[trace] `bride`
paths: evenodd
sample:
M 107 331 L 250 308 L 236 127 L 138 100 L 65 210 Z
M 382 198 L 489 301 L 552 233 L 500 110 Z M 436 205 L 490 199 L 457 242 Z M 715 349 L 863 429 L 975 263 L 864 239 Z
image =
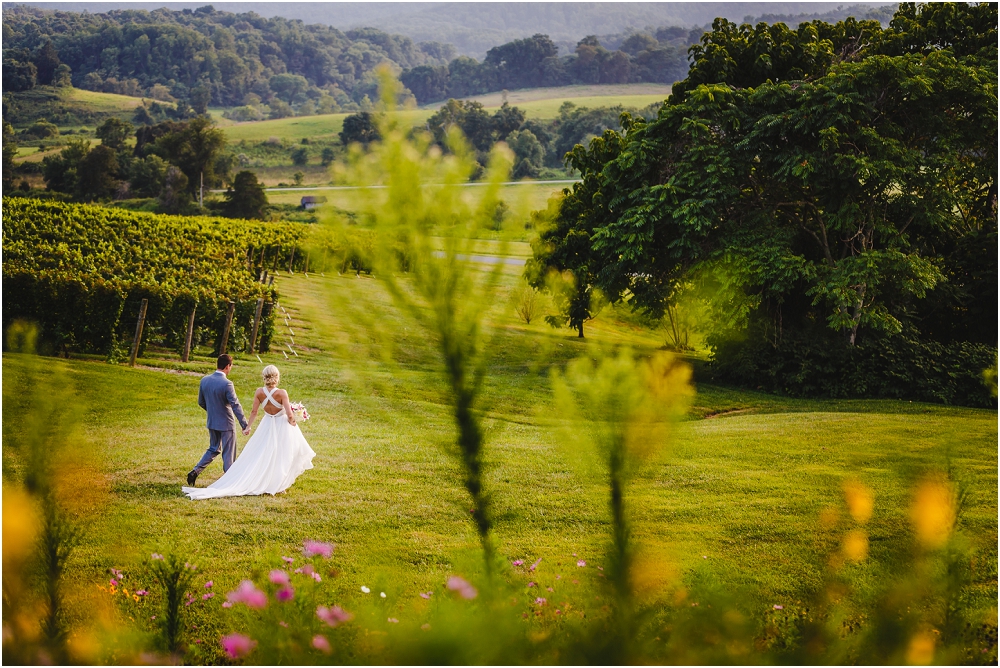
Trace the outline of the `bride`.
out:
M 303 471 L 313 468 L 311 461 L 315 454 L 306 441 L 297 425 L 287 392 L 277 388 L 280 375 L 277 366 L 269 365 L 262 370 L 264 387 L 256 389 L 249 423 L 253 424 L 259 409 L 263 407 L 264 416 L 260 425 L 245 446 L 239 457 L 219 479 L 206 488 L 182 487 L 182 491 L 193 500 L 231 496 L 270 494 L 274 495 L 287 489 Z

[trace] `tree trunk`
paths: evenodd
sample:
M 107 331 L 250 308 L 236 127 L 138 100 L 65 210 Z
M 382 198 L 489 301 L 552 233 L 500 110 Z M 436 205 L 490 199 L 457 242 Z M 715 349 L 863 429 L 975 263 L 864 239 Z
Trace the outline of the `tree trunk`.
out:
M 584 338 L 584 328 L 582 320 L 578 325 L 577 327 L 578 331 L 578 338 Z

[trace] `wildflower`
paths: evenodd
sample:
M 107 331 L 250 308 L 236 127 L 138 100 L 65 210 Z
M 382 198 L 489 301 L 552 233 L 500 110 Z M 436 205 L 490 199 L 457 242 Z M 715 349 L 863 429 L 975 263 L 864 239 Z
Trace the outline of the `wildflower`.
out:
M 774 610 L 783 610 L 783 605 L 775 604 L 773 607 Z
M 390 623 L 399 623 L 399 620 L 395 618 L 390 617 L 387 621 Z
M 572 582 L 574 584 L 579 584 L 579 580 L 575 579 L 573 579 Z
M 116 586 L 118 585 L 118 581 L 116 579 L 112 578 L 111 580 L 110 578 L 110 585 L 112 586 Z
M 574 557 L 577 557 L 578 556 L 577 553 L 572 553 L 573 558 Z
M 150 557 L 154 560 L 164 560 L 164 556 L 161 554 L 156 553 L 152 553 Z
M 319 573 L 314 571 L 310 574 L 313 579 L 317 582 L 321 582 L 322 579 Z
M 562 614 L 560 610 L 558 609 L 557 608 L 554 612 L 554 614 L 559 615 L 561 615 Z
M 109 568 L 109 572 L 115 577 L 120 579 L 124 576 L 123 575 L 121 571 L 114 568 Z
M 134 593 L 132 597 L 135 602 L 138 602 L 140 599 L 141 598 L 137 595 L 135 594 Z
M 425 593 L 420 593 L 419 596 L 424 599 L 430 599 L 432 595 L 432 592 L 427 592 Z
M 470 600 L 475 598 L 478 594 L 477 590 L 472 585 L 462 578 L 457 576 L 451 576 L 447 582 L 447 588 L 452 591 L 456 591 L 461 597 Z
M 370 593 L 371 590 L 366 586 L 361 586 L 361 591 L 366 594 Z
M 547 604 L 547 598 L 537 597 L 534 601 L 536 605 L 543 606 Z
M 599 571 L 603 571 L 603 567 L 602 566 L 598 566 L 597 568 Z
M 294 573 L 299 574 L 304 574 L 312 576 L 315 571 L 314 567 L 310 564 L 305 564 L 304 566 L 299 568 L 295 569 Z
M 289 564 L 293 563 L 294 562 L 294 558 L 289 557 L 285 556 L 282 556 L 282 560 Z
M 286 602 L 290 600 L 294 597 L 294 590 L 289 586 L 285 586 L 277 590 L 275 594 L 275 598 L 279 601 Z
M 529 571 L 533 572 L 543 559 L 540 557 L 529 567 Z
M 312 646 L 316 649 L 328 655 L 332 653 L 332 648 L 327 638 L 321 635 L 315 635 L 312 639 Z
M 222 607 L 225 608 L 230 608 L 232 607 L 232 603 L 229 601 L 227 601 L 222 603 Z
M 586 562 L 582 559 L 577 561 L 577 567 L 584 567 L 586 566 Z
M 196 571 L 198 567 L 187 562 L 185 562 L 184 567 L 187 570 Z
M 317 617 L 331 627 L 335 627 L 342 623 L 352 620 L 354 615 L 345 611 L 339 606 L 333 606 L 331 609 L 324 606 L 319 606 L 316 610 Z
M 209 589 L 213 587 L 214 583 L 212 580 L 208 581 L 204 584 L 204 588 Z
M 233 633 L 225 636 L 221 639 L 221 643 L 228 656 L 232 659 L 237 659 L 242 658 L 249 654 L 256 645 L 256 641 L 244 635 L 237 633 Z
M 386 593 L 384 592 L 380 592 L 380 597 L 383 599 L 387 598 L 386 597 Z
M 202 595 L 202 600 L 208 600 L 214 597 L 214 593 L 209 592 Z
M 275 569 L 270 572 L 269 577 L 270 582 L 275 584 L 287 586 L 290 582 L 290 579 L 288 575 L 284 570 Z
M 227 594 L 228 601 L 232 603 L 244 603 L 249 607 L 259 609 L 266 607 L 267 603 L 267 598 L 265 594 L 257 588 L 251 580 L 243 580 L 237 590 Z
M 555 577 L 556 580 L 561 579 L 561 575 L 557 574 Z
M 531 581 L 527 583 L 527 587 L 529 587 L 529 588 L 537 586 L 535 582 Z
M 334 548 L 333 544 L 310 540 L 305 540 L 303 544 L 303 554 L 307 557 L 318 555 L 322 556 L 327 559 L 331 558 Z
M 157 616 L 156 615 L 152 615 L 150 618 L 151 620 L 155 620 Z
M 702 557 L 703 559 L 707 559 L 707 555 L 703 555 Z
M 431 627 L 429 623 L 422 624 L 420 628 L 425 631 L 430 630 Z
M 289 628 L 289 624 L 286 622 L 282 620 L 281 620 L 277 623 L 284 628 Z
M 195 639 L 195 644 L 202 644 L 203 641 L 200 639 Z
M 524 561 L 520 559 L 516 560 L 515 559 L 512 563 L 513 566 L 520 566 L 524 564 Z
M 147 596 L 149 592 L 146 589 L 136 590 L 135 594 L 141 596 Z
M 552 587 L 548 587 L 545 589 L 549 592 L 554 592 L 554 589 Z

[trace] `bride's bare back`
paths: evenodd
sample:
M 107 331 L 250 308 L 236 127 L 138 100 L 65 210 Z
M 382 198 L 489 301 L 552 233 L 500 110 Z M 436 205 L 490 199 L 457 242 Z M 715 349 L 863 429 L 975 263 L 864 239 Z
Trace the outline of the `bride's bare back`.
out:
M 258 411 L 262 408 L 265 413 L 272 416 L 276 416 L 283 412 L 285 413 L 290 424 L 295 425 L 296 421 L 293 413 L 288 395 L 285 390 L 275 388 L 271 393 L 271 398 L 282 406 L 280 408 L 276 406 L 270 401 L 268 401 L 268 393 L 266 389 L 262 387 L 255 390 L 254 401 L 249 422 L 253 423 Z

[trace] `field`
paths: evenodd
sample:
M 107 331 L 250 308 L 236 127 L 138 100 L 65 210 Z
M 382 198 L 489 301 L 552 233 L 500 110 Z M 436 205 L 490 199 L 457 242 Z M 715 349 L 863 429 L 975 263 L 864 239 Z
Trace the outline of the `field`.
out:
M 529 118 L 551 119 L 557 117 L 559 108 L 566 100 L 582 107 L 592 107 L 620 105 L 639 109 L 663 100 L 670 94 L 670 87 L 651 84 L 629 84 L 622 86 L 572 86 L 508 92 L 507 97 L 509 103 L 522 109 Z M 343 113 L 243 123 L 226 123 L 223 118 L 220 123 L 231 143 L 245 141 L 265 141 L 271 137 L 279 137 L 296 143 L 303 139 L 318 140 L 335 138 L 342 128 L 344 118 L 350 114 Z M 431 116 L 441 104 L 435 104 L 401 113 L 402 122 L 417 125 Z M 470 98 L 482 102 L 487 109 L 493 110 L 502 106 L 501 92 Z
M 106 595 L 96 591 L 110 567 L 138 574 L 151 552 L 172 552 L 198 564 L 200 578 L 213 580 L 219 595 L 298 552 L 304 538 L 336 542 L 333 567 L 323 579 L 322 599 L 358 612 L 360 622 L 393 640 L 396 628 L 383 622 L 388 614 L 413 630 L 430 614 L 417 592 L 438 592 L 450 574 L 479 578 L 478 540 L 468 517 L 468 501 L 448 447 L 454 438 L 446 387 L 434 364 L 436 353 L 414 326 L 401 318 L 374 279 L 330 273 L 278 277 L 276 284 L 291 320 L 260 360 L 282 368 L 282 385 L 314 415 L 302 429 L 318 456 L 288 493 L 192 503 L 179 492 L 185 475 L 206 447 L 204 415 L 195 402 L 199 376 L 212 368 L 205 348 L 187 365 L 168 354 L 152 354 L 135 369 L 81 360 L 50 360 L 46 368 L 79 394 L 84 440 L 102 462 L 90 483 L 104 491 L 67 572 L 75 619 L 106 608 Z M 820 588 L 845 530 L 841 484 L 855 477 L 874 492 L 870 558 L 848 569 L 860 600 L 869 600 L 898 567 L 901 548 L 912 540 L 908 517 L 912 485 L 926 471 L 950 469 L 967 490 L 960 531 L 977 553 L 973 586 L 964 594 L 967 608 L 995 619 L 997 556 L 997 412 L 890 401 L 798 401 L 700 384 L 687 420 L 678 427 L 665 456 L 640 473 L 630 492 L 636 540 L 655 561 L 660 584 L 673 592 L 707 578 L 739 598 L 744 614 L 763 619 L 775 605 L 794 606 Z M 521 269 L 510 267 L 489 316 L 492 334 L 485 397 L 488 473 L 497 513 L 496 546 L 505 561 L 543 559 L 532 575 L 513 569 L 501 574 L 513 596 L 512 617 L 532 608 L 528 578 L 552 589 L 548 597 L 599 614 L 608 526 L 606 486 L 599 474 L 574 466 L 565 434 L 555 427 L 548 371 L 605 342 L 628 343 L 645 355 L 661 345 L 661 337 L 620 309 L 608 309 L 587 326 L 587 340 L 537 321 L 527 325 L 515 317 L 506 297 Z M 217 637 L 240 626 L 239 618 L 219 617 L 220 597 L 190 607 L 186 634 L 191 662 L 221 662 Z M 4 354 L 5 435 L 24 427 L 18 416 L 31 413 L 28 357 Z M 262 366 L 254 356 L 238 355 L 232 378 L 246 407 Z M 378 332 L 367 331 L 344 304 L 373 303 Z M 524 621 L 540 633 L 559 628 L 548 615 Z M 198 482 L 205 486 L 222 473 L 215 462 Z M 387 594 L 384 602 L 359 592 L 362 585 Z M 531 251 L 517 243 L 504 252 L 523 257 Z M 476 252 L 496 253 L 496 242 L 481 242 Z M 142 621 L 152 612 L 139 602 L 133 612 Z

